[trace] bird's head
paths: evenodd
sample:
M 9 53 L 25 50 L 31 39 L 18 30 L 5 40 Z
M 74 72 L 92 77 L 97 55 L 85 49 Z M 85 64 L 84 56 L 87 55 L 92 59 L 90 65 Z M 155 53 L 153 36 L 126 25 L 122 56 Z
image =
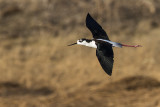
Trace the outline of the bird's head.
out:
M 83 38 L 80 39 L 76 41 L 78 42 L 74 43 L 73 43 L 67 46 L 77 45 L 76 44 L 80 45 L 84 45 L 88 42 L 90 41 L 90 40 Z

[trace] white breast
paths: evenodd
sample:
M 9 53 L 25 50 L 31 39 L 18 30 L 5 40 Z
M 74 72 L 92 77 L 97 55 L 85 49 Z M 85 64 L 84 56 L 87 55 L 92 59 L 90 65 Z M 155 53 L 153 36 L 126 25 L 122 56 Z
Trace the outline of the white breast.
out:
M 94 48 L 97 48 L 97 44 L 96 46 L 95 41 L 92 41 L 88 43 L 86 41 L 86 46 Z
M 97 44 L 96 46 L 95 41 L 87 42 L 85 41 L 81 42 L 77 41 L 77 44 L 87 46 L 88 47 L 97 48 Z

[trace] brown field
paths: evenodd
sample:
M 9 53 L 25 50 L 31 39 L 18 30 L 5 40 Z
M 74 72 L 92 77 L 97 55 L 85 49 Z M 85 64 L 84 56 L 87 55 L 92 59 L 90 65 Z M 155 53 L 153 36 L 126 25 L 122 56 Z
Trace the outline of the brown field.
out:
M 83 0 L 79 1 L 71 0 L 70 1 L 60 0 L 0 0 L 0 81 L 0 107 L 160 107 L 160 35 L 160 0 L 108 0 L 104 1 L 92 0 Z M 74 42 L 80 38 L 92 38 L 90 31 L 85 26 L 85 18 L 88 11 L 100 23 L 107 32 L 112 41 L 128 44 L 139 44 L 144 47 L 138 48 L 114 48 L 115 60 L 112 77 L 108 76 L 102 69 L 95 55 L 95 49 L 79 46 L 67 47 L 67 45 Z

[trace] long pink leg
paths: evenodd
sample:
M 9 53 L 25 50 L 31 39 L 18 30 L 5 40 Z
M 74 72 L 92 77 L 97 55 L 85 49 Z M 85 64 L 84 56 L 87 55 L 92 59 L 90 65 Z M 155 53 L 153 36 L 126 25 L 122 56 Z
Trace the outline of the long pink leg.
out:
M 134 48 L 139 47 L 143 47 L 140 45 L 128 45 L 122 44 L 122 46 L 129 47 L 136 47 Z

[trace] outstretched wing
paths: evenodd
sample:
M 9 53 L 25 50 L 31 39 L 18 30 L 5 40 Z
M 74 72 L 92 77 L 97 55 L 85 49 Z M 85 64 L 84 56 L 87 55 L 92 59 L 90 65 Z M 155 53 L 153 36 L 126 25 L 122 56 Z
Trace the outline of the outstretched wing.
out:
M 86 24 L 87 28 L 91 31 L 94 39 L 104 39 L 109 40 L 109 39 L 106 33 L 98 23 L 91 17 L 89 13 L 88 12 L 86 19 Z
M 113 64 L 114 62 L 113 57 L 114 59 L 114 54 L 112 49 L 112 45 L 111 44 L 101 43 L 99 44 L 98 42 L 97 46 L 96 55 L 103 69 L 107 74 L 111 76 L 112 72 Z

